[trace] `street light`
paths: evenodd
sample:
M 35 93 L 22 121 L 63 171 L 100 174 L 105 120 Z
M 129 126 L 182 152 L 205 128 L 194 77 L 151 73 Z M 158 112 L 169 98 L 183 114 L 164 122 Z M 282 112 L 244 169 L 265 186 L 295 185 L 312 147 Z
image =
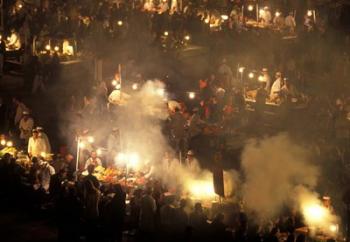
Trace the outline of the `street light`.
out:
M 238 73 L 243 73 L 245 68 L 243 67 L 239 67 L 238 71 L 240 72 Z

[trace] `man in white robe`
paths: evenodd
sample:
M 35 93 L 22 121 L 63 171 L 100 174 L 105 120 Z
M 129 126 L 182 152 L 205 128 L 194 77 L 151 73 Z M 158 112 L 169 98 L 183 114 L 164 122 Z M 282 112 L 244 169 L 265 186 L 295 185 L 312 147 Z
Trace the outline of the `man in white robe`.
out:
M 45 156 L 46 154 L 47 149 L 45 140 L 41 137 L 40 137 L 38 132 L 37 130 L 33 130 L 33 134 L 32 137 L 29 138 L 28 147 L 28 153 L 30 157 L 35 157 Z M 42 157 L 44 158 L 46 157 Z

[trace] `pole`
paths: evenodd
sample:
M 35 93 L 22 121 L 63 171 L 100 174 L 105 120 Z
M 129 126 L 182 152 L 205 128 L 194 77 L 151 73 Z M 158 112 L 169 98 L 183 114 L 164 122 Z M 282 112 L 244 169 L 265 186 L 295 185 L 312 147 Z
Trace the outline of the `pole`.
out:
M 260 5 L 256 4 L 256 17 L 258 23 L 259 21 L 259 6 Z
M 80 138 L 78 135 L 77 140 L 77 150 L 76 163 L 76 167 L 75 174 L 76 172 L 75 176 L 76 182 L 78 178 L 78 175 L 77 174 L 79 167 L 80 151 Z

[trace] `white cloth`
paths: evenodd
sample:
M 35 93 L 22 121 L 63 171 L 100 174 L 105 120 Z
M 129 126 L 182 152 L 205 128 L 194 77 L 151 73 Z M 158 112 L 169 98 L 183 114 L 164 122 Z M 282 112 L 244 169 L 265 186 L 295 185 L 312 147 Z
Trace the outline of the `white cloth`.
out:
M 277 78 L 279 79 L 276 79 L 271 88 L 270 97 L 272 99 L 276 99 L 274 98 L 278 97 L 279 93 L 277 92 L 280 92 L 282 87 L 281 84 L 282 86 L 282 82 L 281 78 Z
M 20 38 L 18 34 L 14 32 L 15 33 L 12 33 L 8 40 L 7 45 L 8 46 L 10 50 L 19 50 L 21 47 L 21 43 Z
M 28 118 L 26 121 L 23 117 L 20 121 L 19 125 L 20 133 L 20 139 L 23 139 L 28 140 L 30 138 L 34 124 L 34 122 L 32 118 Z
M 36 138 L 32 137 L 29 138 L 28 147 L 28 154 L 32 155 L 33 157 L 37 157 L 41 155 L 42 151 L 43 152 L 47 153 L 47 149 L 45 140 L 41 137 Z
M 46 151 L 44 152 L 48 153 L 51 153 L 51 146 L 47 135 L 45 134 L 47 133 L 41 132 L 39 133 L 39 137 L 43 138 L 43 139 L 45 142 L 46 147 Z
M 94 160 L 91 156 L 86 162 L 85 165 L 85 170 L 87 169 L 89 165 L 94 165 L 95 167 L 100 166 L 102 166 L 102 162 L 101 161 L 98 157 L 95 159 Z
M 265 10 L 260 14 L 260 18 L 266 23 L 270 23 L 272 19 L 271 12 L 269 10 Z
M 50 182 L 51 176 L 55 174 L 55 170 L 54 167 L 47 163 L 42 169 L 40 173 L 41 180 L 40 178 L 40 180 L 42 188 L 46 191 L 50 190 L 49 189 Z

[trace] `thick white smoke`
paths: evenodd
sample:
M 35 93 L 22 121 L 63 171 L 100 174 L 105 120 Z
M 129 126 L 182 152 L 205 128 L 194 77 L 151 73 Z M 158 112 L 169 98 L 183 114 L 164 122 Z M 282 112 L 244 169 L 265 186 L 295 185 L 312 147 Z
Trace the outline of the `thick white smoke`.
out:
M 138 153 L 142 161 L 153 162 L 158 162 L 165 152 L 169 147 L 166 139 L 162 133 L 161 121 L 166 119 L 168 115 L 167 107 L 164 101 L 166 94 L 163 83 L 158 81 L 148 81 L 141 87 L 140 91 L 134 93 L 125 106 L 118 108 L 117 115 L 117 122 L 116 126 L 118 126 L 122 137 L 122 144 L 123 152 L 134 152 Z
M 304 186 L 312 188 L 316 186 L 319 173 L 319 169 L 309 161 L 309 154 L 304 148 L 292 142 L 286 134 L 282 134 L 274 137 L 267 138 L 260 140 L 250 140 L 243 150 L 242 157 L 242 168 L 244 173 L 245 179 L 242 189 L 244 202 L 247 209 L 253 211 L 261 218 L 271 218 L 279 213 L 284 205 L 290 202 L 293 195 L 293 192 L 296 186 Z

